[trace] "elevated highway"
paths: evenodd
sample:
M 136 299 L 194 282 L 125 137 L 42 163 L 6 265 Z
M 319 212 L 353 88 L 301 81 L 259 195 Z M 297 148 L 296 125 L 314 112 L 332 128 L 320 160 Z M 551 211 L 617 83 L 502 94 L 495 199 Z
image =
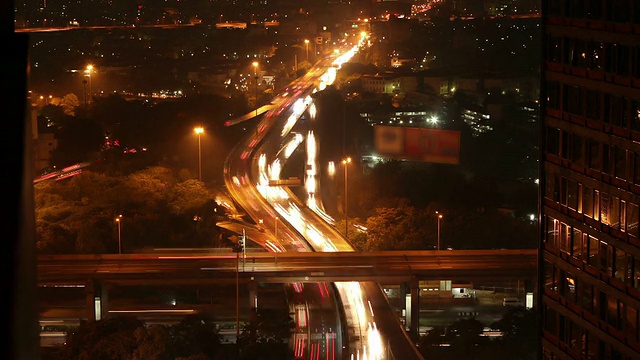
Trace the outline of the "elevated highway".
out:
M 425 280 L 449 279 L 453 280 L 522 279 L 534 279 L 537 271 L 537 250 L 410 251 L 362 252 L 312 252 L 254 253 L 238 260 L 233 252 L 226 255 L 212 255 L 200 254 L 192 255 L 164 253 L 160 255 L 142 254 L 120 255 L 62 255 L 50 256 L 42 255 L 38 257 L 38 281 L 40 285 L 81 284 L 93 280 L 117 284 L 197 284 L 235 282 L 236 269 L 242 282 L 251 280 L 279 283 L 306 281 L 314 282 L 357 281 L 392 282 L 408 281 L 412 279 Z

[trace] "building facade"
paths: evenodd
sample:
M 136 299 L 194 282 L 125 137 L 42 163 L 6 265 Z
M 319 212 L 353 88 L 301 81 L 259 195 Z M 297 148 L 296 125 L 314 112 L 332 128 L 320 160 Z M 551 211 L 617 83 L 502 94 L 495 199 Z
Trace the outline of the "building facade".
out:
M 638 329 L 640 306 L 640 232 L 639 228 L 640 180 L 640 2 L 635 0 L 605 0 L 571 1 L 543 0 L 543 58 L 541 122 L 540 212 L 540 253 L 538 306 L 541 312 L 541 354 L 543 359 L 640 359 L 640 333 Z

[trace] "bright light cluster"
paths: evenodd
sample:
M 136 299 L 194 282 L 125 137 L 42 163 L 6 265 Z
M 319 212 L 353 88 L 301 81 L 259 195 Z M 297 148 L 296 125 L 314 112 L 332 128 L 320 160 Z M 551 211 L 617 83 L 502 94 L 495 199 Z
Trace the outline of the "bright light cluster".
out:
M 279 180 L 282 168 L 287 160 L 305 139 L 301 134 L 295 134 L 280 150 L 269 166 L 265 154 L 261 154 L 258 159 L 258 180 L 257 189 L 276 211 L 279 217 L 288 223 L 308 241 L 316 251 L 334 252 L 339 251 L 329 235 L 323 233 L 306 219 L 297 203 L 282 186 L 269 186 L 269 180 Z M 351 354 L 362 360 L 374 360 L 383 358 L 383 342 L 373 319 L 373 313 L 370 306 L 365 306 L 364 296 L 359 282 L 337 282 L 336 286 L 340 295 L 347 307 L 348 324 L 359 334 L 360 343 L 356 354 Z M 326 222 L 334 224 L 334 220 L 322 210 L 321 201 L 316 195 L 319 189 L 317 156 L 318 148 L 317 140 L 313 132 L 309 132 L 306 137 L 306 168 L 304 176 L 304 184 L 307 195 L 306 205 Z M 311 119 L 315 118 L 316 110 L 310 96 L 296 100 L 290 108 L 291 112 L 281 132 L 282 137 L 288 136 L 300 117 L 308 110 Z M 334 60 L 333 66 L 321 76 L 319 88 L 313 91 L 321 90 L 335 81 L 336 69 L 353 57 L 358 49 L 358 45 L 354 47 Z M 281 245 L 267 241 L 267 245 L 271 251 L 284 251 Z M 302 354 L 302 350 L 308 345 L 302 343 L 296 343 L 297 353 Z M 366 33 L 360 41 L 360 47 L 366 39 Z M 332 170 L 335 172 L 335 163 Z

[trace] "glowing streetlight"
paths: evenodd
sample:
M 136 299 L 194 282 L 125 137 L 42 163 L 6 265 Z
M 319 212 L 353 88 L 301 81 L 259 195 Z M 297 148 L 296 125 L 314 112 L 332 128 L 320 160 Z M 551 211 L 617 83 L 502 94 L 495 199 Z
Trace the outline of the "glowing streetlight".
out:
M 258 114 L 258 78 L 257 71 L 259 64 L 256 60 L 252 64 L 252 65 L 254 68 L 255 88 L 255 97 L 256 117 Z
M 305 39 L 304 42 L 305 42 L 306 50 L 306 60 L 309 61 L 308 50 L 309 52 L 309 42 L 311 42 L 307 39 Z
M 194 131 L 198 136 L 198 161 L 199 167 L 198 165 L 199 171 L 199 180 L 202 181 L 202 170 L 201 151 L 201 135 L 204 131 L 203 127 L 196 127 L 195 126 Z
M 443 217 L 443 215 L 438 213 L 438 211 L 434 212 L 437 216 L 437 250 L 440 250 L 440 224 L 441 220 Z
M 345 179 L 344 184 L 345 202 L 344 206 L 345 216 L 345 237 L 348 241 L 348 185 L 348 166 L 351 162 L 352 161 L 350 157 L 348 157 L 342 160 L 342 164 L 344 165 L 344 169 Z
M 121 229 L 122 217 L 123 217 L 121 214 L 117 216 L 119 217 L 114 218 L 118 226 L 118 244 L 119 254 L 122 254 L 122 250 L 121 233 Z
M 87 65 L 85 72 L 87 75 L 89 79 L 89 100 L 92 96 L 92 77 L 93 69 L 94 69 L 93 65 L 89 64 L 90 65 Z

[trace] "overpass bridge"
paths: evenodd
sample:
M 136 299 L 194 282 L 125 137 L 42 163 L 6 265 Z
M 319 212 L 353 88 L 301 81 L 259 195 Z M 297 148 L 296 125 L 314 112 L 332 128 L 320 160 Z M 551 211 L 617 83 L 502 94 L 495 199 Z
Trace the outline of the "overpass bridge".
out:
M 420 281 L 426 280 L 483 281 L 517 280 L 529 285 L 525 291 L 534 291 L 537 269 L 537 250 L 476 250 L 352 252 L 250 253 L 243 257 L 239 254 L 188 254 L 180 253 L 105 255 L 39 255 L 37 265 L 39 286 L 62 287 L 85 287 L 86 319 L 100 319 L 101 314 L 108 314 L 108 289 L 113 286 L 144 286 L 153 285 L 174 286 L 241 283 L 248 288 L 250 304 L 256 303 L 258 283 L 343 282 L 356 281 L 373 286 L 377 283 L 398 284 L 405 297 L 410 300 L 411 306 L 407 318 L 411 337 L 417 337 L 420 312 Z
M 249 278 L 264 282 L 281 282 L 304 281 L 317 282 L 356 281 L 393 282 L 397 281 L 451 279 L 471 280 L 480 279 L 514 279 L 535 278 L 537 269 L 537 250 L 449 250 L 445 251 L 402 251 L 311 253 L 253 253 L 238 257 L 231 251 L 228 255 L 184 254 L 179 253 L 114 255 L 39 255 L 38 260 L 38 281 L 40 285 L 83 283 L 89 279 L 124 285 L 185 283 L 200 284 L 230 282 L 235 282 L 236 271 L 240 272 L 243 280 Z

